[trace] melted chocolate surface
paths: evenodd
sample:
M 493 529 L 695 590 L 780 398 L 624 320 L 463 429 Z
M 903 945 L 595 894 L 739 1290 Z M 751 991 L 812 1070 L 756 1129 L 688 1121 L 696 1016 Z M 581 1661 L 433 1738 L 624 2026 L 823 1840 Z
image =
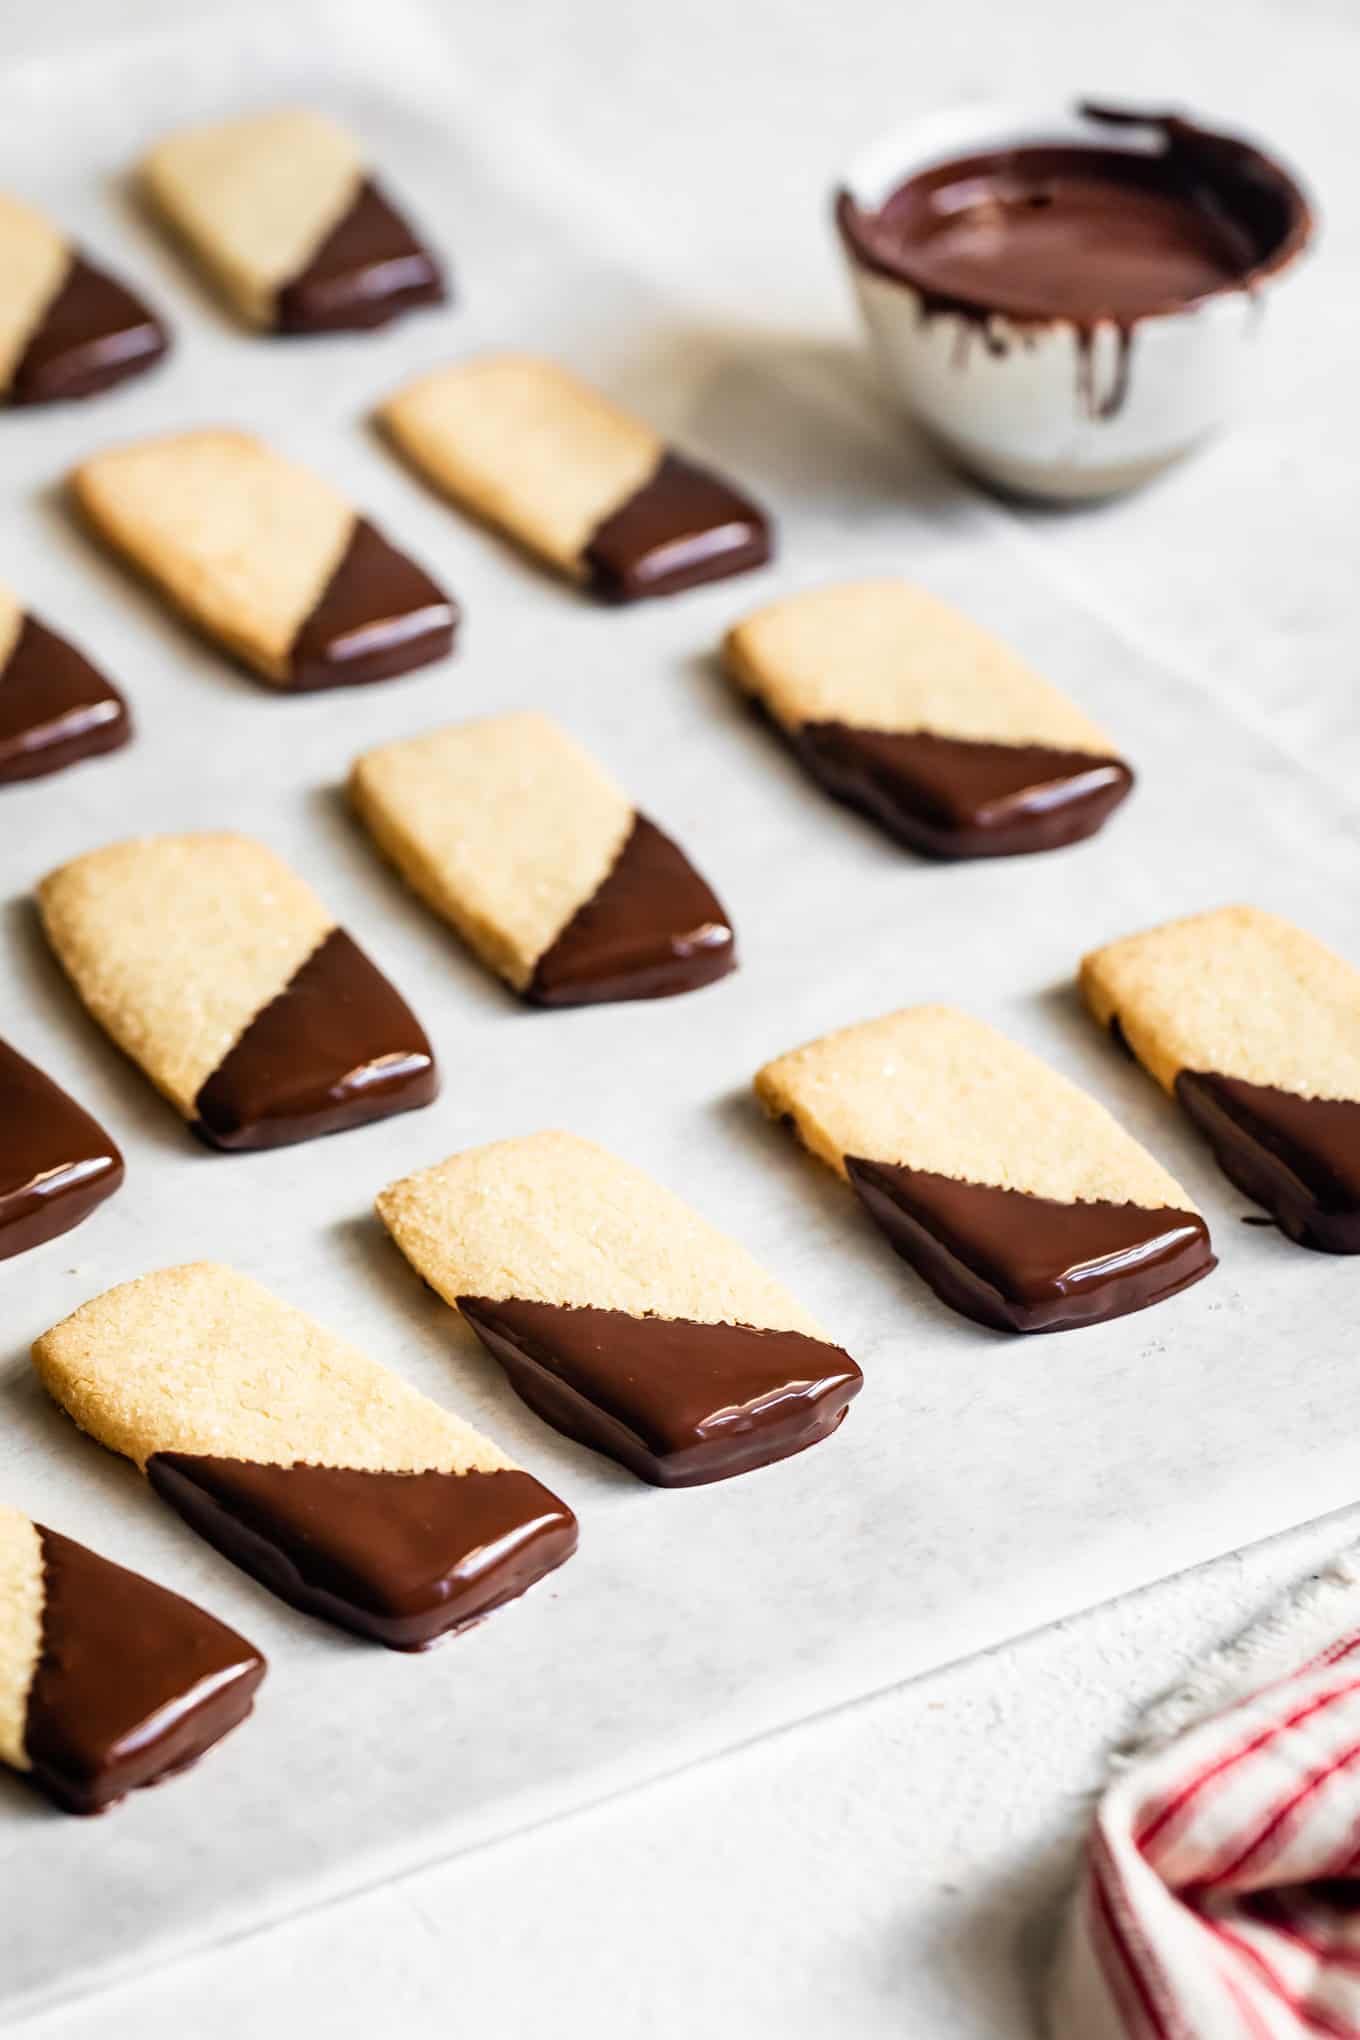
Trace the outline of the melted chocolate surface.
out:
M 0 670 L 0 785 L 36 778 L 125 745 L 132 735 L 131 718 L 124 698 L 78 650 L 31 615 L 25 616 L 9 659 Z
M 440 264 L 418 239 L 375 181 L 366 177 L 358 189 L 352 205 L 319 246 L 304 269 L 277 293 L 276 324 L 278 332 L 296 335 L 375 328 L 416 307 L 443 304 L 448 293 Z
M 592 591 L 604 600 L 621 603 L 670 594 L 747 571 L 768 562 L 772 551 L 771 527 L 764 513 L 719 476 L 667 451 L 650 479 L 596 528 L 584 553 Z
M 457 606 L 413 560 L 393 547 L 366 519 L 358 518 L 343 556 L 312 613 L 301 625 L 291 651 L 291 687 L 300 692 L 388 679 L 449 655 L 460 615 Z
M 122 1185 L 125 1171 L 122 1155 L 97 1122 L 31 1062 L 0 1041 L 0 1260 L 13 1257 L 73 1229 Z
M 132 292 L 115 279 L 76 254 L 65 279 L 24 349 L 4 397 L 13 405 L 32 405 L 92 396 L 148 369 L 166 353 L 170 342 L 165 327 Z
M 1330 1253 L 1360 1254 L 1360 1102 L 1311 1098 L 1210 1072 L 1180 1072 L 1175 1081 L 1176 1096 L 1210 1144 L 1221 1168 L 1233 1183 L 1272 1214 L 1285 1234 L 1297 1243 Z

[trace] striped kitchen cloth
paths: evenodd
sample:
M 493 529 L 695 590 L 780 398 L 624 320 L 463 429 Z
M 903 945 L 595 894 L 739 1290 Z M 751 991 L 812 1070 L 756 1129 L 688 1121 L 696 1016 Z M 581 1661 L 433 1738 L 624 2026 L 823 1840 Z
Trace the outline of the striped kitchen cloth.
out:
M 1360 1552 L 1351 1552 L 1311 1582 L 1289 1606 L 1256 1627 L 1151 1713 L 1119 1763 L 1094 1815 L 1082 1876 L 1069 1916 L 1049 2012 L 1057 2040 L 1360 2040 Z

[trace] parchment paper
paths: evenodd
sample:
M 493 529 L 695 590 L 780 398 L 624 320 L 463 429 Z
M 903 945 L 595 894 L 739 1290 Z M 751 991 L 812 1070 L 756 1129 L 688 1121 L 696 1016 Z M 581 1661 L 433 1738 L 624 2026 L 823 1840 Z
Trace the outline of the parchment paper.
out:
M 3 796 L 0 1032 L 75 1090 L 126 1148 L 127 1189 L 80 1231 L 1 1268 L 0 1496 L 202 1601 L 264 1646 L 273 1666 L 252 1722 L 190 1775 L 91 1824 L 58 1817 L 16 1783 L 0 1782 L 0 2007 L 9 2015 L 566 1810 L 1355 1499 L 1360 1386 L 1354 1362 L 1354 1268 L 1239 1223 L 1246 1210 L 1164 1098 L 1096 1034 L 1070 989 L 1079 952 L 1107 937 L 1203 905 L 1254 898 L 1360 955 L 1356 815 L 1188 678 L 1165 672 L 1052 580 L 1028 541 L 903 437 L 839 357 L 769 345 L 656 287 L 641 233 L 575 210 L 570 186 L 546 181 L 398 6 L 253 16 L 23 70 L 0 91 L 0 180 L 41 200 L 157 297 L 177 329 L 171 366 L 99 404 L 4 418 L 0 443 L 0 573 L 124 682 L 140 722 L 133 750 Z M 383 1653 L 291 1613 L 218 1557 L 44 1400 L 26 1364 L 29 1340 L 85 1297 L 154 1266 L 201 1255 L 236 1262 L 486 1428 L 578 1509 L 583 1547 L 565 1571 L 475 1632 L 417 1660 Z M 575 1127 L 649 1168 L 767 1260 L 864 1364 L 867 1387 L 834 1440 L 782 1465 L 716 1488 L 661 1495 L 554 1435 L 522 1408 L 470 1335 L 414 1279 L 369 1213 L 381 1184 L 464 1145 L 552 1123 Z M 1174 1170 L 1210 1218 L 1223 1266 L 1172 1304 L 1080 1335 L 1007 1342 L 945 1312 L 871 1232 L 850 1195 L 759 1117 L 748 1081 L 762 1059 L 817 1032 L 918 999 L 948 999 L 990 1018 L 1095 1090 Z M 42 946 L 28 892 L 49 865 L 128 832 L 228 825 L 255 831 L 297 864 L 411 999 L 437 1042 L 445 1092 L 432 1110 L 313 1146 L 242 1159 L 206 1154 L 85 1018 Z M 1135 799 L 1095 843 L 1056 856 L 948 869 L 915 862 L 817 792 L 731 698 L 711 660 L 724 626 L 776 590 L 903 570 L 1008 635 L 1118 736 L 1142 776 Z M 523 1011 L 380 866 L 337 793 L 355 751 L 443 720 L 531 703 L 557 714 L 691 852 L 733 911 L 744 955 L 738 976 L 691 999 L 552 1016 Z M 469 619 L 456 661 L 391 686 L 294 700 L 273 697 L 181 632 L 74 531 L 56 489 L 69 464 L 98 445 L 210 420 L 252 426 L 329 475 L 457 591 Z M 457 353 L 504 344 L 551 348 L 764 495 L 781 519 L 781 563 L 764 574 L 627 614 L 595 610 L 466 525 L 395 465 L 364 420 L 401 377 Z M 355 123 L 393 186 L 455 261 L 460 302 L 380 336 L 278 345 L 239 334 L 136 215 L 120 175 L 141 144 L 171 123 L 303 97 Z

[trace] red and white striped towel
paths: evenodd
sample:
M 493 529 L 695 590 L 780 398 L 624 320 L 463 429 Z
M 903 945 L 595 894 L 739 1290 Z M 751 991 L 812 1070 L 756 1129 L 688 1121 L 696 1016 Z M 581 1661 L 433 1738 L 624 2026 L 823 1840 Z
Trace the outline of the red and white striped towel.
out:
M 1157 1710 L 1098 1806 L 1059 1968 L 1051 2025 L 1061 2040 L 1360 2040 L 1360 1564 L 1348 1557 L 1314 1582 L 1291 1608 L 1257 1628 Z

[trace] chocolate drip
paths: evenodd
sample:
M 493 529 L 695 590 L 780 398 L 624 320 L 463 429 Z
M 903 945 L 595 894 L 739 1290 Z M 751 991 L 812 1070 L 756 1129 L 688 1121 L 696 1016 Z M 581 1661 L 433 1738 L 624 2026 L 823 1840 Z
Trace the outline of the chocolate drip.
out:
M 796 1332 L 638 1316 L 617 1310 L 459 1296 L 458 1306 L 526 1403 L 557 1430 L 615 1459 L 655 1486 L 672 1487 L 706 1483 L 743 1473 L 799 1452 L 836 1430 L 863 1381 L 859 1367 L 842 1349 Z
M 640 813 L 614 865 L 591 898 L 580 907 L 538 961 L 524 996 L 535 1005 L 554 1007 L 663 997 L 690 991 L 718 980 L 736 967 L 735 939 L 722 905 L 677 845 Z
M 671 594 L 759 567 L 772 557 L 771 529 L 765 514 L 718 476 L 667 451 L 650 479 L 596 528 L 583 555 L 594 594 L 618 603 Z
M 1064 1202 L 897 1165 L 846 1156 L 847 1174 L 867 1209 L 895 1249 L 949 1306 L 987 1326 L 1017 1332 L 1055 1331 L 1099 1323 L 1161 1301 L 1208 1274 L 1216 1264 L 1204 1221 L 1194 1212 L 1106 1202 Z
M 398 1650 L 417 1650 L 478 1620 L 563 1563 L 577 1547 L 577 1522 L 571 1511 L 529 1474 L 517 1470 L 396 1473 L 300 1464 L 282 1466 L 179 1453 L 157 1453 L 146 1464 L 152 1487 L 217 1549 L 292 1605 Z
M 241 1637 L 187 1600 L 39 1525 L 44 1567 L 42 1649 L 26 1707 L 25 1748 L 35 1781 L 64 1809 L 79 1814 L 99 1813 L 134 1789 L 153 1784 L 187 1767 L 247 1716 L 266 1668 L 264 1658 Z
M 347 1129 L 431 1103 L 439 1084 L 432 1049 L 422 1028 L 393 986 L 343 930 L 334 929 L 297 971 L 283 991 L 259 1012 L 197 1095 L 194 1131 L 211 1146 L 234 1150 L 272 1148 Z
M 459 617 L 457 606 L 415 562 L 394 548 L 366 519 L 356 518 L 347 548 L 313 611 L 299 629 L 291 650 L 290 686 L 299 692 L 387 679 L 450 654 Z
M 115 750 L 130 741 L 132 723 L 124 698 L 79 651 L 32 616 L 25 615 L 8 662 L 0 670 L 0 785 L 43 776 L 89 757 Z
M 923 855 L 946 859 L 1024 854 L 1067 846 L 1095 833 L 1134 785 L 1131 769 L 1118 759 L 1048 747 L 956 739 L 922 731 L 898 733 L 864 729 L 837 722 L 803 723 L 790 739 L 809 772 L 835 796 L 879 823 L 897 840 Z
M 1272 1214 L 1287 1236 L 1300 1244 L 1338 1254 L 1360 1253 L 1360 1101 L 1311 1098 L 1215 1073 L 1181 1071 L 1175 1081 L 1176 1096 L 1211 1145 L 1220 1167 L 1233 1183 Z
M 120 1187 L 125 1173 L 121 1154 L 96 1121 L 52 1081 L 6 1043 L 0 1042 L 0 1260 L 13 1257 L 71 1230 Z
M 75 255 L 63 283 L 22 352 L 5 396 L 13 405 L 33 405 L 94 395 L 153 366 L 168 350 L 169 336 L 160 321 L 122 283 Z
M 376 328 L 414 307 L 442 304 L 448 295 L 441 267 L 370 177 L 362 180 L 351 205 L 316 250 L 303 270 L 277 293 L 276 326 L 280 333 L 303 334 Z

